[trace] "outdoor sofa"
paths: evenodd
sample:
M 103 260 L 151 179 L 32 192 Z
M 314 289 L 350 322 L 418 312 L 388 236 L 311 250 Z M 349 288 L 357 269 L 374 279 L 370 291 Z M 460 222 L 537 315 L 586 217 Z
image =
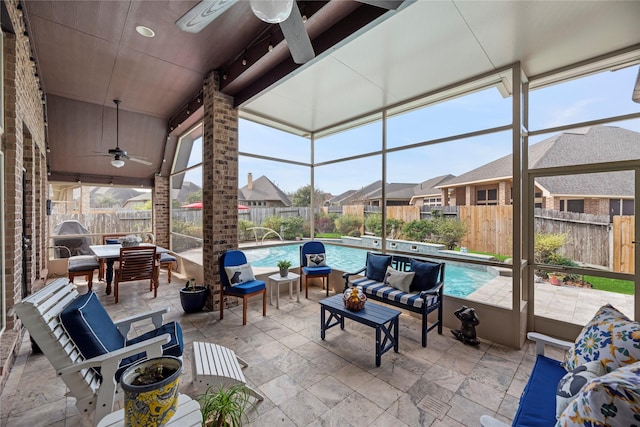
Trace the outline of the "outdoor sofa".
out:
M 396 255 L 367 252 L 366 266 L 355 272 L 342 274 L 345 281 L 345 291 L 351 287 L 361 287 L 368 298 L 386 303 L 421 315 L 422 321 L 422 346 L 427 347 L 427 333 L 437 327 L 438 334 L 442 334 L 443 312 L 442 314 L 445 264 Z M 437 321 L 428 327 L 428 314 L 437 310 Z
M 640 421 L 640 323 L 632 321 L 611 305 L 605 305 L 599 309 L 591 321 L 587 323 L 575 342 L 563 341 L 537 333 L 529 333 L 528 338 L 536 342 L 536 360 L 520 400 L 512 425 L 532 427 L 543 426 L 627 426 L 638 425 Z M 545 344 L 567 350 L 563 361 L 554 360 L 544 355 Z M 481 419 L 482 427 L 504 427 L 509 425 L 484 414 Z

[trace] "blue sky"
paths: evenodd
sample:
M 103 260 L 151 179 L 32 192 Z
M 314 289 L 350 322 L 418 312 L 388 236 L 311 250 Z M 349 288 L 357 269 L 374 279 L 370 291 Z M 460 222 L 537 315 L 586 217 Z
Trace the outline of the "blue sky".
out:
M 631 95 L 638 71 L 638 65 L 613 72 L 606 72 L 537 90 L 530 93 L 530 131 L 640 111 L 640 104 L 631 102 Z M 390 148 L 511 123 L 510 98 L 503 98 L 496 89 L 490 89 L 388 119 L 387 147 Z M 510 153 L 511 149 L 510 133 L 501 133 L 392 153 L 387 156 L 387 182 L 419 183 L 433 177 L 448 174 L 458 175 Z M 304 162 L 310 161 L 310 146 L 308 140 L 246 121 L 240 120 L 240 151 Z M 380 155 L 352 161 L 317 167 L 315 177 L 315 187 L 335 195 L 350 189 L 357 189 L 381 178 Z M 373 123 L 331 136 L 316 140 L 315 161 L 319 162 L 381 150 L 381 123 Z M 309 170 L 303 167 L 241 156 L 239 167 L 239 187 L 246 185 L 248 172 L 252 173 L 255 180 L 264 174 L 286 192 L 293 192 L 310 182 Z M 612 124 L 640 132 L 640 119 Z M 554 134 L 531 138 L 532 144 Z

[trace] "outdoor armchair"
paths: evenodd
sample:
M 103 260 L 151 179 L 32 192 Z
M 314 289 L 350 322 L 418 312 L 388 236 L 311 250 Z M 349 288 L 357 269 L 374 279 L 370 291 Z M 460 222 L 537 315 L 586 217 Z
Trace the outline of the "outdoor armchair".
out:
M 220 268 L 221 291 L 220 310 L 220 319 L 223 320 L 224 310 L 224 299 L 225 295 L 234 296 L 243 300 L 243 325 L 246 325 L 248 298 L 260 294 L 263 296 L 263 316 L 266 316 L 266 283 L 261 280 L 256 280 L 250 265 L 247 261 L 245 254 L 239 250 L 230 250 L 225 252 L 221 255 L 219 264 Z
M 331 267 L 326 264 L 326 253 L 324 244 L 319 241 L 308 241 L 303 244 L 300 249 L 300 259 L 302 283 L 305 288 L 305 297 L 308 298 L 308 278 L 322 278 L 323 290 L 326 285 L 326 295 L 329 296 L 329 277 L 332 271 Z

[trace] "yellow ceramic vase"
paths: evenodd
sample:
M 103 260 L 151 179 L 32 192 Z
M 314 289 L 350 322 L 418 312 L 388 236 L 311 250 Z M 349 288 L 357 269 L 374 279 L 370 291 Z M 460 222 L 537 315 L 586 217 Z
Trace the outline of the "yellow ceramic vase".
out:
M 179 379 L 182 369 L 182 360 L 172 356 L 162 356 L 162 357 L 145 360 L 129 367 L 123 374 L 120 381 L 124 394 L 125 427 L 153 427 L 165 425 L 175 413 L 177 408 Z M 176 371 L 159 382 L 147 385 L 133 385 L 134 380 L 139 374 L 139 370 L 153 365 L 159 363 L 167 369 Z

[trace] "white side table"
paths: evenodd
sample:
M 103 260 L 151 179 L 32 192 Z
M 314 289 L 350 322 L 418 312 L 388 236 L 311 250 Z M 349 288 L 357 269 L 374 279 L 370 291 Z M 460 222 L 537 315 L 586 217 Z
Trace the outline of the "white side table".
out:
M 178 405 L 176 412 L 165 426 L 187 427 L 188 426 L 202 426 L 202 415 L 199 403 L 188 396 L 184 394 L 179 394 Z M 98 423 L 98 427 L 117 427 L 124 426 L 124 408 L 107 415 Z
M 300 302 L 300 288 L 297 282 L 300 276 L 297 274 L 289 271 L 287 276 L 283 277 L 278 273 L 269 276 L 269 289 L 270 305 L 274 305 L 272 303 L 273 296 L 272 296 L 274 284 L 276 288 L 276 308 L 280 309 L 279 308 L 279 298 L 280 284 L 285 283 L 289 283 L 289 290 L 290 298 L 292 298 L 292 288 L 295 281 L 296 285 L 297 302 Z

